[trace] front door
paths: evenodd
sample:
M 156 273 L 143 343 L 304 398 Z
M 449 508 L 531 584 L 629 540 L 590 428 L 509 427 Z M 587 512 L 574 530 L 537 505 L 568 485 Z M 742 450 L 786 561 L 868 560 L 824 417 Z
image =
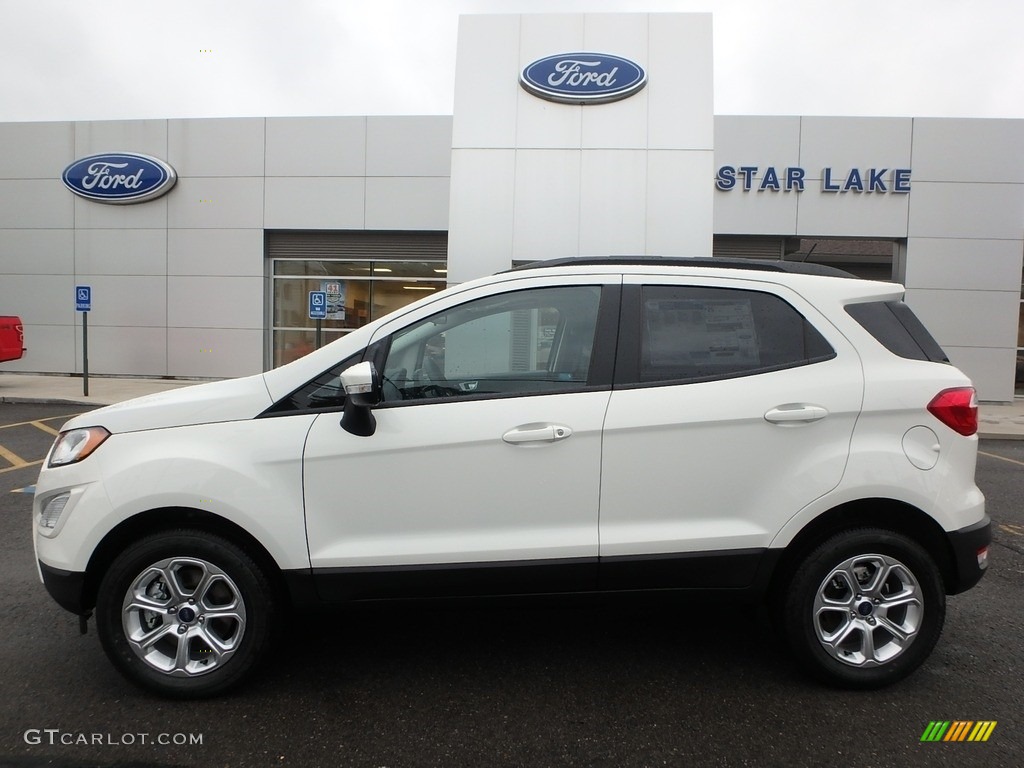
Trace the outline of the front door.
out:
M 310 559 L 323 597 L 355 598 L 474 594 L 592 588 L 596 583 L 602 423 L 610 394 L 610 363 L 615 337 L 598 339 L 599 316 L 609 312 L 601 284 L 521 287 L 517 280 L 514 290 L 443 300 L 382 328 L 373 347 L 382 350 L 376 362 L 384 381 L 384 402 L 374 410 L 376 429 L 370 437 L 355 437 L 339 427 L 339 413 L 320 414 L 309 431 L 304 454 L 304 487 Z

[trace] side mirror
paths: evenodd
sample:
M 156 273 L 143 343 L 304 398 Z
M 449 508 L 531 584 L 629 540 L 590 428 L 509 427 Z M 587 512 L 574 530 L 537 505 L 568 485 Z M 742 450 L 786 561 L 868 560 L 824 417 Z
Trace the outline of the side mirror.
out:
M 366 361 L 348 368 L 339 375 L 346 394 L 345 406 L 341 426 L 350 433 L 357 436 L 370 436 L 374 434 L 376 424 L 371 408 L 380 402 L 382 389 L 381 378 L 372 362 Z

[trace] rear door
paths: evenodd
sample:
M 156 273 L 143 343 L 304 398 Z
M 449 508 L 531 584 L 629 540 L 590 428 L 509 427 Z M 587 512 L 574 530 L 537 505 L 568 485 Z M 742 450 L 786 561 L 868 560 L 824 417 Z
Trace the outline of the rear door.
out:
M 862 402 L 863 380 L 858 354 L 840 333 L 798 295 L 784 287 L 768 283 L 711 278 L 686 280 L 627 276 L 623 297 L 623 327 L 614 388 L 605 425 L 600 525 L 603 586 L 625 588 L 643 586 L 743 587 L 750 584 L 765 548 L 785 522 L 807 504 L 836 487 L 844 473 L 852 431 Z

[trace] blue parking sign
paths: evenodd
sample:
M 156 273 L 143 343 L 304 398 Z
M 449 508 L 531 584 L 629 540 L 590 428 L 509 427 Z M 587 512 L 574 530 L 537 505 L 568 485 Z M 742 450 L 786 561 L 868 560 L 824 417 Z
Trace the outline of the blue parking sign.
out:
M 91 286 L 81 285 L 75 287 L 75 307 L 76 311 L 87 312 L 91 310 Z
M 309 294 L 308 314 L 310 319 L 326 319 L 327 315 L 327 294 L 323 291 L 311 291 Z

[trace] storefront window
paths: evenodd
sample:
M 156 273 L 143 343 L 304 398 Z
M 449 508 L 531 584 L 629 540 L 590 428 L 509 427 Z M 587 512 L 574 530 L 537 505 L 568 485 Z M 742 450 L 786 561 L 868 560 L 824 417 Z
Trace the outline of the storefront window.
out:
M 446 273 L 444 262 L 431 261 L 273 259 L 272 300 L 273 365 L 277 366 L 299 358 L 316 348 L 316 321 L 308 318 L 308 297 L 310 291 L 325 291 L 328 299 L 327 319 L 321 321 L 321 344 L 326 344 L 386 314 L 445 287 Z

